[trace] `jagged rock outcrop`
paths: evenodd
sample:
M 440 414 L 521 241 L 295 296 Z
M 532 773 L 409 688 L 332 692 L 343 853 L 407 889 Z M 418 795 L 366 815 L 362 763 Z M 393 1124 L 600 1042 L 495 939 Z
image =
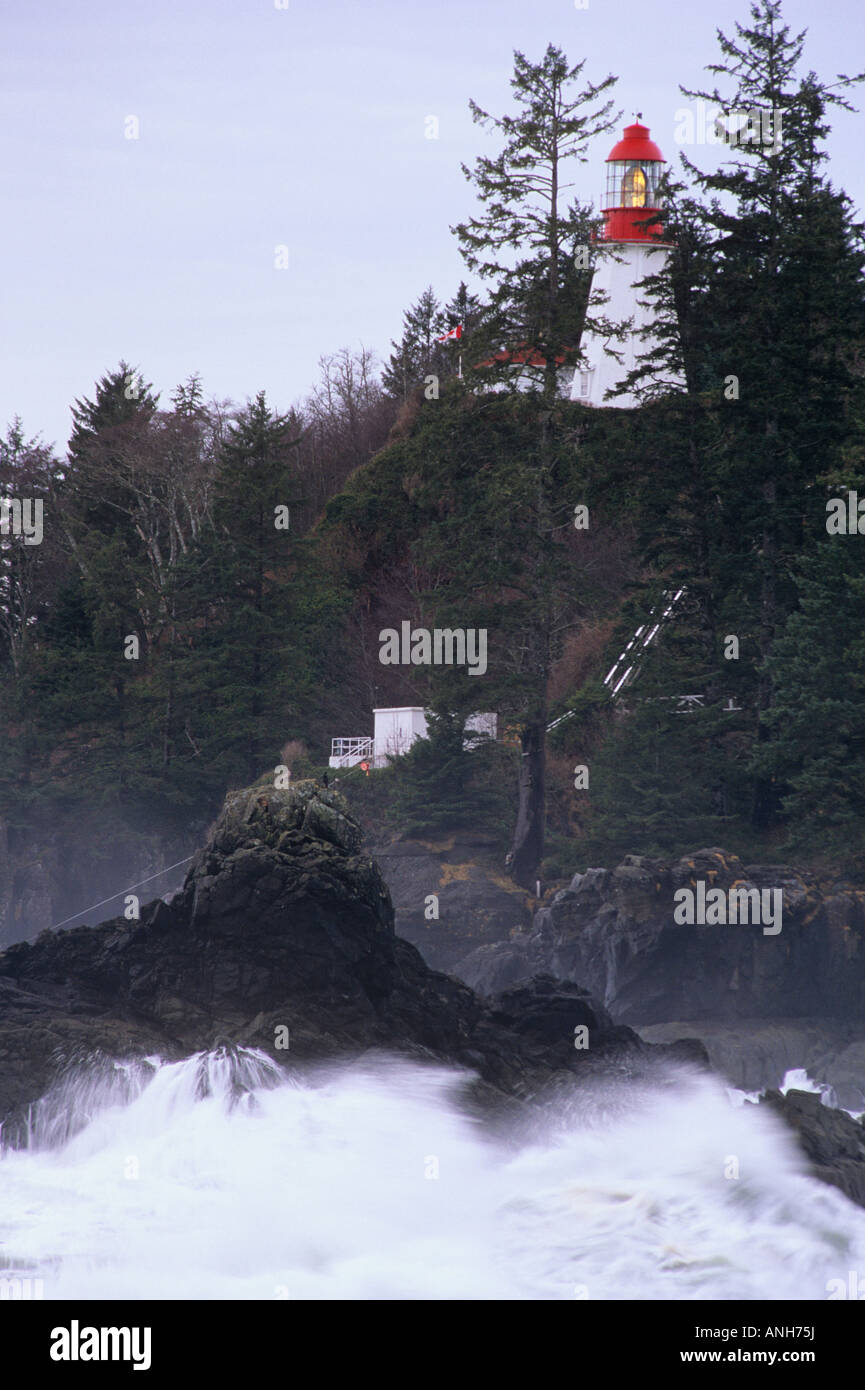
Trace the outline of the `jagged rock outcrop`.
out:
M 284 791 L 265 783 L 229 796 L 204 848 L 195 857 L 182 889 L 168 901 L 157 900 L 142 910 L 140 922 L 117 918 L 102 925 L 42 934 L 34 943 L 15 945 L 0 955 L 0 1119 L 6 1120 L 4 1138 L 14 1134 L 26 1110 L 69 1059 L 97 1049 L 112 1057 L 158 1052 L 172 1058 L 223 1042 L 259 1045 L 280 1062 L 300 1062 L 381 1047 L 466 1065 L 501 1092 L 524 1097 L 556 1073 L 596 1063 L 612 1051 L 642 1059 L 663 1054 L 612 1022 L 583 989 L 542 981 L 544 1025 L 529 998 L 484 1004 L 465 984 L 430 969 L 413 946 L 395 936 L 391 900 L 377 865 L 361 850 L 361 832 L 340 795 L 307 781 Z M 572 1044 L 577 1022 L 590 1028 L 590 1047 L 578 1052 Z
M 814 876 L 780 866 L 744 866 L 736 856 L 720 849 L 706 849 L 672 862 L 630 855 L 615 870 L 588 869 L 536 913 L 531 931 L 506 942 L 481 947 L 455 966 L 460 977 L 481 993 L 492 993 L 539 972 L 581 981 L 619 1021 L 632 1025 L 677 1021 L 815 1017 L 860 1020 L 865 1014 L 865 891 L 850 883 L 822 883 Z M 759 925 L 678 925 L 674 920 L 674 892 L 682 887 L 695 890 L 699 881 L 727 892 L 732 888 L 782 889 L 783 912 L 781 932 L 767 936 Z
M 633 1049 L 634 1032 L 630 1028 L 617 1025 L 586 989 L 572 982 L 555 980 L 552 976 L 540 974 L 491 998 L 489 1008 L 491 1020 L 524 1039 L 541 1046 L 547 1059 L 565 1065 L 569 1062 L 571 1049 L 576 1046 L 575 1035 L 579 1029 L 584 1029 L 583 1038 L 597 1038 L 601 1044 L 600 1053 L 613 1054 L 618 1046 L 625 1052 Z M 706 1068 L 709 1056 L 700 1040 L 681 1036 L 654 1045 L 656 1057 Z M 590 1044 L 593 1055 L 597 1056 L 599 1050 Z
M 785 1096 L 776 1091 L 769 1091 L 761 1103 L 766 1104 L 790 1126 L 809 1160 L 813 1175 L 837 1187 L 860 1205 L 865 1206 L 865 1125 L 854 1120 L 844 1112 L 822 1104 L 819 1096 L 811 1092 L 789 1090 Z

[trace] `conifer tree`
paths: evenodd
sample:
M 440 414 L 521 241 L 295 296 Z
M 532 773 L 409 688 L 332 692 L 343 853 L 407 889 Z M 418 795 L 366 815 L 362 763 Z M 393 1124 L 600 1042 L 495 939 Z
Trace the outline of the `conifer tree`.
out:
M 8 661 L 16 688 L 24 680 L 30 640 L 35 636 L 35 625 L 44 612 L 58 578 L 58 547 L 50 513 L 51 487 L 61 473 L 61 466 L 52 449 L 37 438 L 26 439 L 20 417 L 15 417 L 0 440 L 0 496 L 7 499 L 27 500 L 29 524 L 33 529 L 30 538 L 12 528 L 0 536 L 0 668 Z
M 491 284 L 487 338 L 505 354 L 502 372 L 507 380 L 511 352 L 515 350 L 521 363 L 516 384 L 527 379 L 538 390 L 531 443 L 516 471 L 514 494 L 524 499 L 520 585 L 508 609 L 507 629 L 520 617 L 524 625 L 516 642 L 522 699 L 518 814 L 509 861 L 513 877 L 524 886 L 532 886 L 544 846 L 546 734 L 549 678 L 559 642 L 555 537 L 565 525 L 563 509 L 570 500 L 561 484 L 561 447 L 555 410 L 563 363 L 576 361 L 579 336 L 586 314 L 587 277 L 575 269 L 574 250 L 589 241 L 591 218 L 587 209 L 567 200 L 569 168 L 588 159 L 588 146 L 595 137 L 613 128 L 618 116 L 606 94 L 617 79 L 609 75 L 599 83 L 583 82 L 584 61 L 571 67 L 563 51 L 550 44 L 540 62 L 532 64 L 517 50 L 511 84 L 519 112 L 496 119 L 471 101 L 473 120 L 494 129 L 505 141 L 497 157 L 479 157 L 473 171 L 463 165 L 464 176 L 474 184 L 483 210 L 454 228 L 467 266 Z M 493 374 L 484 361 L 480 368 L 489 379 Z M 476 573 L 475 588 L 483 587 Z
M 465 282 L 461 281 L 455 295 L 443 308 L 444 331 L 461 325 L 466 338 L 478 330 L 484 316 L 485 308 L 479 295 L 469 291 Z
M 122 360 L 114 371 L 104 374 L 97 384 L 94 400 L 84 398 L 75 401 L 72 408 L 73 427 L 69 442 L 67 479 L 73 486 L 81 522 L 107 533 L 122 526 L 131 545 L 135 544 L 134 529 L 125 523 L 115 504 L 124 489 L 111 486 L 106 477 L 111 474 L 113 457 L 116 449 L 128 447 L 130 440 L 145 430 L 158 405 L 158 399 L 138 371 Z
M 296 490 L 294 421 L 271 410 L 263 391 L 237 416 L 224 441 L 214 487 L 214 528 L 205 532 L 178 574 L 177 617 L 184 649 L 177 657 L 176 724 L 191 749 L 226 783 L 255 777 L 284 741 L 302 731 L 298 723 L 313 699 L 312 679 L 321 661 L 322 628 L 330 613 L 327 585 L 323 589 L 308 561 L 309 541 L 296 539 L 291 530 L 291 510 Z
M 708 70 L 727 82 L 728 91 L 685 92 L 722 110 L 727 130 L 736 131 L 733 157 L 712 174 L 696 174 L 702 190 L 713 197 L 706 216 L 715 233 L 716 270 L 707 289 L 704 350 L 718 372 L 718 396 L 725 381 L 734 382 L 737 394 L 725 410 L 725 434 L 719 479 L 736 539 L 742 579 L 742 619 L 752 607 L 758 627 L 759 668 L 755 697 L 758 718 L 772 708 L 776 693 L 767 659 L 776 635 L 797 600 L 788 573 L 804 539 L 803 524 L 813 479 L 839 449 L 849 425 L 848 406 L 855 385 L 855 354 L 863 342 L 862 239 L 852 220 L 848 198 L 832 189 L 821 175 L 830 106 L 851 109 L 842 92 L 863 78 L 842 76 L 831 87 L 811 73 L 797 80 L 805 34 L 792 35 L 782 18 L 780 0 L 758 0 L 750 6 L 750 25 L 736 25 L 734 38 L 719 34 L 722 58 Z M 757 825 L 766 825 L 778 808 L 773 785 L 757 776 L 753 816 Z M 771 724 L 760 718 L 757 733 L 761 741 L 769 735 Z
M 768 662 L 775 692 L 773 707 L 765 715 L 774 737 L 760 749 L 760 769 L 768 780 L 776 779 L 795 848 L 833 850 L 849 867 L 860 870 L 865 862 L 865 596 L 865 555 L 858 535 L 826 536 L 798 565 L 799 606 L 773 644 Z
M 595 533 L 576 532 L 573 507 L 582 500 L 573 433 L 564 428 L 551 430 L 546 494 L 538 496 L 538 425 L 536 404 L 524 396 L 476 397 L 453 384 L 434 402 L 425 403 L 411 435 L 383 452 L 328 509 L 328 531 L 342 534 L 338 550 L 358 557 L 360 583 L 380 572 L 412 589 L 412 606 L 394 617 L 414 618 L 424 626 L 487 631 L 488 669 L 472 677 L 464 667 L 438 671 L 423 689 L 416 671 L 414 700 L 447 714 L 497 711 L 501 722 L 516 725 L 520 732 L 517 820 L 511 852 L 513 877 L 531 887 L 543 850 L 547 689 L 550 672 L 565 636 L 595 600 L 607 601 L 602 568 L 592 564 Z
M 567 179 L 573 163 L 586 163 L 590 141 L 613 128 L 618 117 L 605 94 L 617 80 L 613 76 L 580 86 L 585 60 L 571 67 L 562 51 L 550 43 L 541 61 L 533 64 L 516 50 L 511 85 L 520 113 L 496 119 L 472 101 L 472 119 L 502 135 L 505 144 L 497 157 L 480 156 L 473 170 L 463 165 L 464 175 L 475 187 L 484 211 L 453 228 L 468 267 L 491 283 L 491 327 L 508 350 L 522 342 L 538 352 L 544 364 L 538 374 L 546 401 L 553 401 L 558 390 L 557 361 L 564 353 L 574 362 L 585 306 L 586 277 L 574 271 L 574 247 L 588 243 L 592 219 L 587 208 L 564 198 L 573 183 Z
M 430 713 L 427 737 L 418 740 L 406 755 L 394 760 L 393 810 L 403 831 L 408 834 L 448 831 L 471 824 L 477 826 L 485 809 L 471 789 L 472 776 L 478 770 L 472 761 L 474 755 L 464 747 L 463 717 L 455 713 Z
M 440 365 L 444 357 L 437 339 L 446 329 L 446 319 L 432 287 L 428 286 L 416 302 L 403 315 L 403 334 L 399 343 L 392 342 L 393 352 L 382 374 L 383 385 L 390 394 L 404 401 L 430 373 L 440 374 Z
M 776 700 L 775 668 L 767 660 L 774 641 L 799 600 L 791 577 L 800 551 L 811 543 L 817 477 L 840 456 L 854 427 L 853 404 L 859 392 L 858 362 L 865 347 L 862 236 L 845 195 L 833 189 L 822 173 L 830 107 L 850 108 L 843 92 L 860 79 L 841 76 L 829 86 L 812 73 L 797 77 L 805 39 L 783 23 L 780 0 L 758 0 L 731 39 L 719 32 L 720 59 L 708 67 L 718 83 L 710 90 L 682 89 L 686 96 L 709 104 L 727 135 L 728 156 L 714 172 L 704 173 L 682 157 L 703 198 L 700 202 L 671 181 L 664 226 L 676 246 L 663 272 L 645 281 L 643 292 L 656 303 L 658 349 L 646 354 L 626 386 L 647 398 L 646 383 L 672 365 L 685 375 L 689 391 L 671 396 L 652 422 L 671 425 L 665 466 L 652 467 L 660 435 L 647 429 L 637 488 L 644 494 L 645 554 L 702 604 L 705 639 L 716 650 L 723 631 L 743 635 L 739 693 L 756 751 L 752 771 L 752 822 L 764 828 L 778 812 L 778 784 L 764 773 L 771 763 L 759 746 L 777 735 L 777 722 L 765 717 Z M 706 688 L 711 697 L 721 690 L 716 677 Z

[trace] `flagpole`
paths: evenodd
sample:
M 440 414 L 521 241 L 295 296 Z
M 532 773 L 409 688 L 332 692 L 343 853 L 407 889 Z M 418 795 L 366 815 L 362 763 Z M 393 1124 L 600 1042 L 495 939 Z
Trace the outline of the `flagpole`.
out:
M 458 324 L 446 333 L 437 337 L 436 342 L 445 343 L 452 339 L 457 341 L 461 340 L 463 328 L 462 324 Z M 460 351 L 458 358 L 458 379 L 462 381 L 462 352 Z

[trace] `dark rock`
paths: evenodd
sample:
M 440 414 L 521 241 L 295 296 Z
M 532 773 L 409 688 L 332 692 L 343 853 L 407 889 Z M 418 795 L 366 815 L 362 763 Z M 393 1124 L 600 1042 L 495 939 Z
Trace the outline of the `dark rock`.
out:
M 371 848 L 392 896 L 397 934 L 415 945 L 433 968 L 452 972 L 455 964 L 473 949 L 508 940 L 512 934 L 527 931 L 531 925 L 531 906 L 534 900 L 507 877 L 497 852 L 488 842 L 489 837 L 462 832 L 437 841 L 399 838 L 372 841 Z M 438 898 L 438 918 L 425 916 L 425 905 L 430 893 Z
M 575 876 L 568 888 L 535 914 L 531 929 L 494 945 L 483 944 L 454 965 L 454 971 L 479 993 L 490 994 L 539 972 L 582 981 L 618 1021 L 634 1025 L 677 1021 L 815 1017 L 854 1021 L 865 1015 L 865 892 L 849 884 L 821 884 L 813 874 L 799 873 L 785 866 L 744 866 L 736 856 L 716 847 L 671 862 L 631 855 L 612 871 L 597 868 Z M 700 880 L 709 888 L 779 888 L 783 894 L 782 930 L 777 935 L 764 935 L 761 925 L 680 925 L 674 921 L 674 892 L 684 887 L 694 890 Z
M 652 1044 L 657 1050 L 658 1056 L 662 1053 L 668 1061 L 676 1063 L 685 1064 L 707 1070 L 711 1068 L 710 1056 L 702 1039 L 695 1037 L 679 1037 L 672 1041 L 660 1044 Z
M 522 934 L 500 943 L 490 943 L 477 948 L 455 966 L 454 973 L 480 995 L 489 996 L 500 992 L 519 982 L 528 980 L 538 973 L 545 973 L 539 956 L 528 934 Z
M 791 1090 L 784 1096 L 778 1091 L 769 1091 L 763 1101 L 793 1129 L 801 1147 L 808 1157 L 813 1175 L 837 1187 L 859 1205 L 865 1206 L 865 1127 L 843 1112 L 822 1104 L 819 1096 L 813 1093 Z
M 582 1025 L 588 1030 L 588 1045 L 585 1050 L 596 1056 L 604 1053 L 611 1047 L 641 1051 L 640 1041 L 630 1029 L 616 1026 L 606 1011 L 580 986 L 572 982 L 560 982 L 547 975 L 540 975 L 523 984 L 507 990 L 488 1001 L 492 1019 L 520 1036 L 531 1040 L 561 1055 L 575 1049 L 575 1030 Z
M 650 1063 L 653 1051 L 577 986 L 541 980 L 486 1005 L 463 983 L 430 969 L 414 946 L 396 937 L 389 893 L 376 864 L 360 851 L 360 832 L 340 795 L 309 781 L 281 791 L 264 784 L 229 796 L 204 848 L 196 855 L 182 889 L 169 902 L 158 900 L 144 908 L 139 923 L 118 918 L 100 925 L 48 934 L 0 953 L 0 1119 L 5 1120 L 4 1138 L 14 1138 L 25 1111 L 70 1058 L 100 1052 L 110 1057 L 158 1053 L 171 1059 L 228 1041 L 258 1046 L 284 1064 L 384 1048 L 466 1066 L 499 1092 L 525 1098 L 559 1072 L 570 1074 L 620 1048 Z M 591 1028 L 589 1049 L 574 1049 L 574 1027 L 583 1021 Z M 289 1029 L 288 1052 L 276 1046 L 280 1029 Z

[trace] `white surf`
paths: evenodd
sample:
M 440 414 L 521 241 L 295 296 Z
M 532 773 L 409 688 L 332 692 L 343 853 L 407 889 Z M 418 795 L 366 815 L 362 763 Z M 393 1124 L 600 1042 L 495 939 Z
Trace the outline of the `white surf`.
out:
M 201 1299 L 472 1299 L 587 1300 L 823 1299 L 855 1270 L 865 1273 L 865 1211 L 806 1174 L 804 1160 L 780 1122 L 753 1105 L 733 1106 L 721 1083 L 703 1075 L 678 1072 L 665 1083 L 576 1087 L 522 1134 L 495 1138 L 459 1104 L 465 1075 L 387 1058 L 289 1076 L 259 1052 L 201 1054 L 178 1063 L 92 1064 L 66 1080 L 33 1110 L 30 1148 L 4 1151 L 0 1165 L 0 1292 L 40 1281 L 44 1298 Z

